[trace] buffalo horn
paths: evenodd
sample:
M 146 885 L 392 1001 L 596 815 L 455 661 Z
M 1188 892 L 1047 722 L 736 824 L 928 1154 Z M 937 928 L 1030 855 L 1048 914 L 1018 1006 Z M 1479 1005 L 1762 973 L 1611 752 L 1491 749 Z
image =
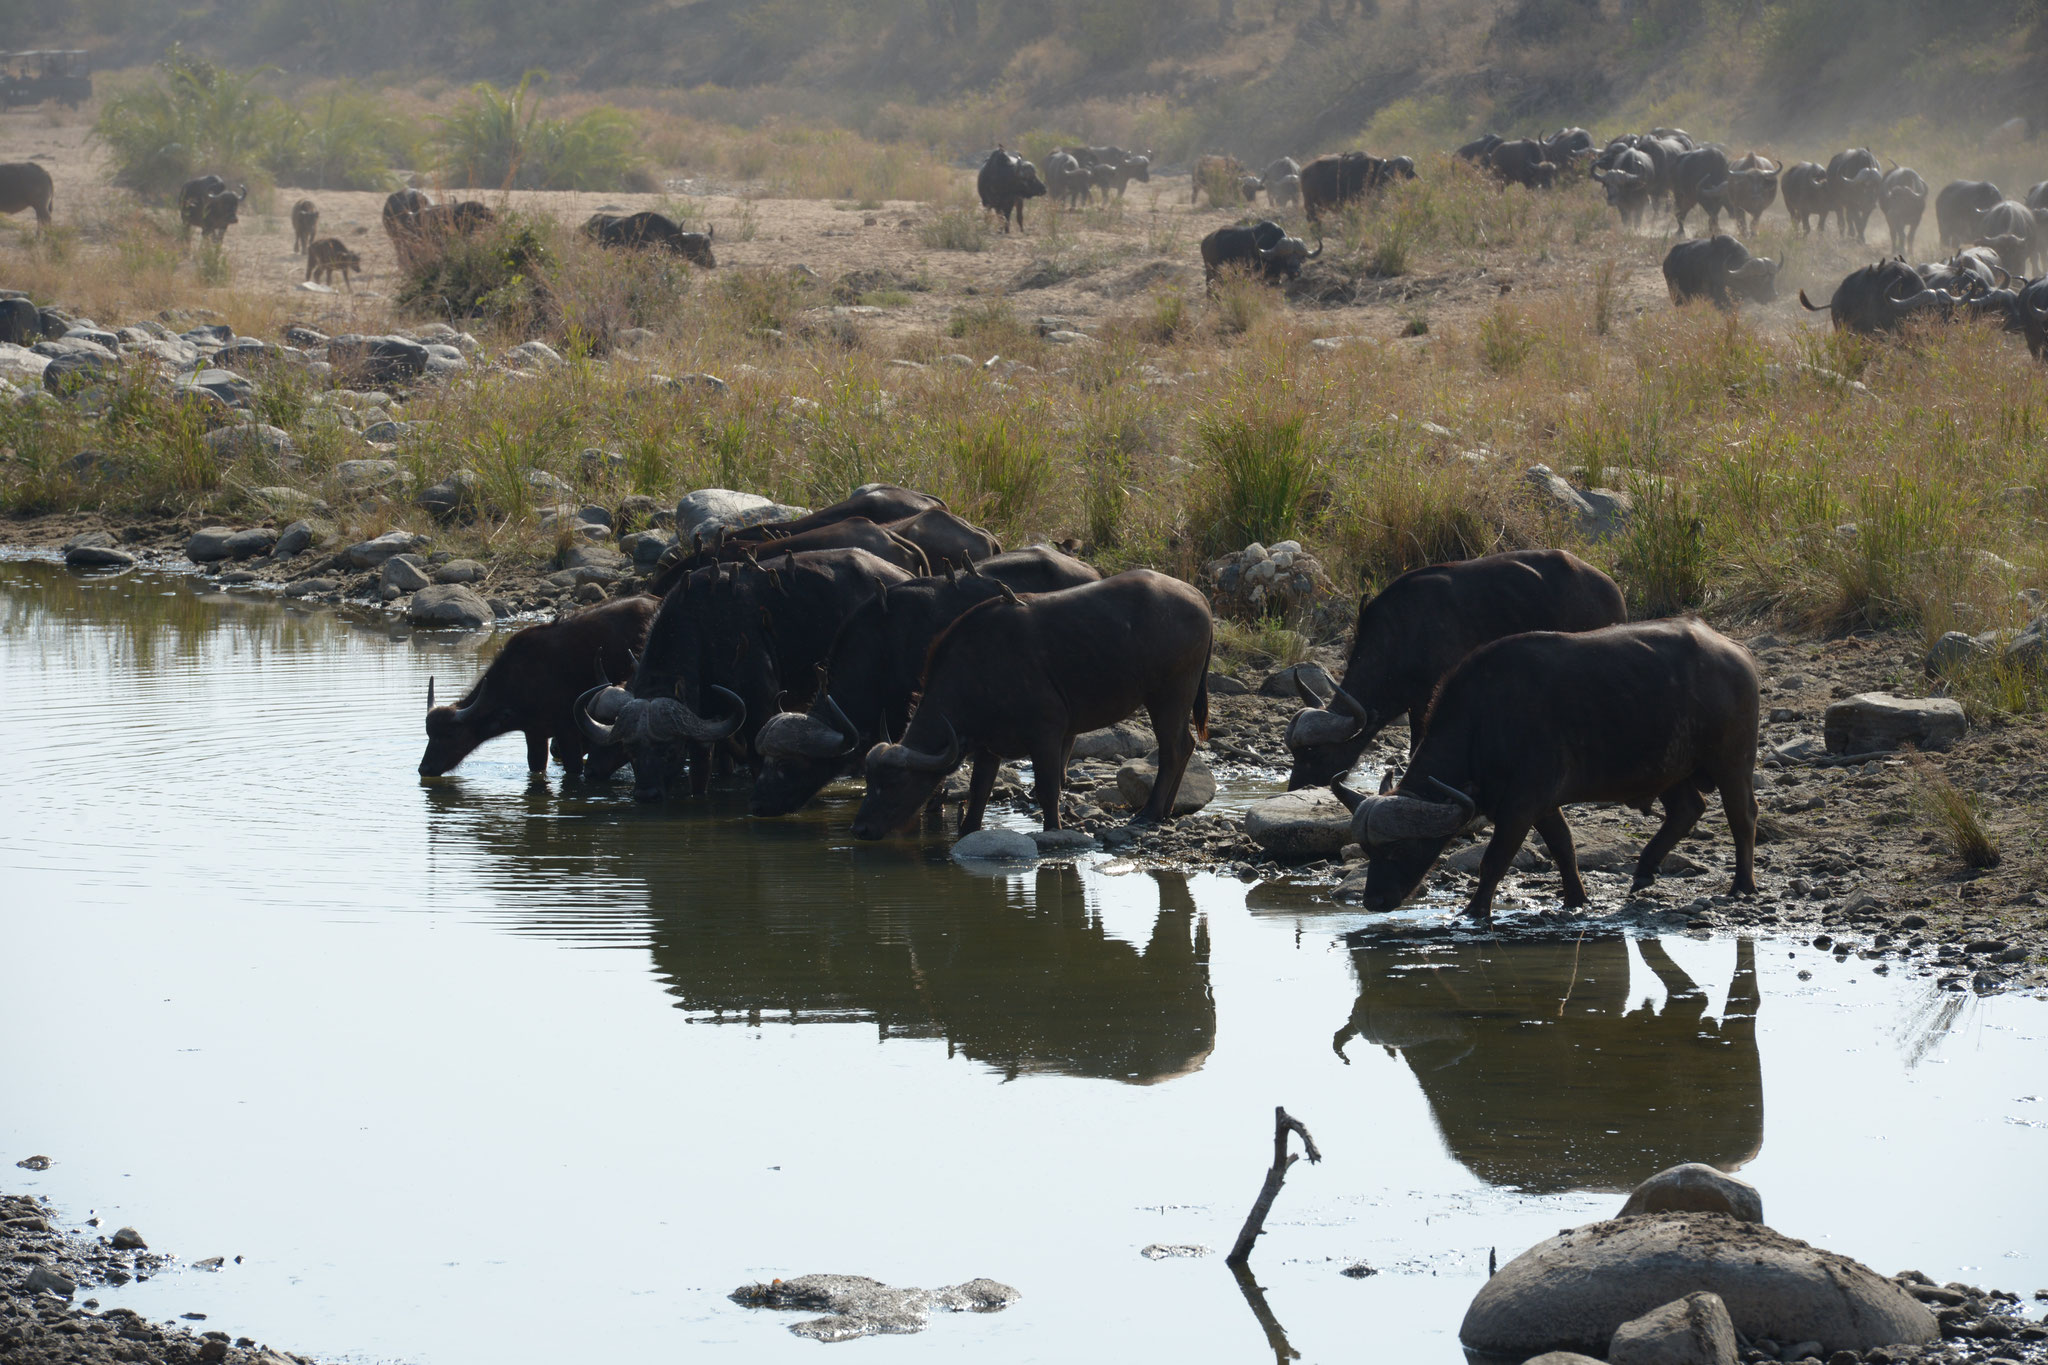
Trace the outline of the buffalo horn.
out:
M 434 708 L 435 702 L 435 680 L 431 675 L 430 678 L 427 700 L 428 710 L 430 711 Z
M 1434 777 L 1427 780 L 1436 789 L 1461 808 L 1463 812 L 1463 822 L 1468 823 L 1479 816 L 1474 799 L 1461 790 Z
M 1355 813 L 1362 802 L 1367 799 L 1365 794 L 1348 787 L 1340 779 L 1332 782 L 1331 789 L 1349 812 Z
M 601 684 L 587 690 L 578 697 L 574 709 L 580 725 L 588 739 L 596 746 L 603 747 L 613 743 L 616 726 L 599 721 L 589 714 L 589 706 L 598 694 L 605 690 L 608 684 Z
M 950 772 L 960 762 L 961 746 L 957 734 L 949 720 L 940 715 L 940 723 L 946 728 L 947 746 L 941 753 L 928 753 L 910 748 L 907 743 L 894 743 L 881 751 L 880 757 L 912 772 L 933 775 Z
M 712 684 L 710 691 L 724 695 L 731 709 L 725 719 L 715 720 L 699 715 L 677 696 L 654 699 L 648 703 L 649 729 L 655 739 L 686 738 L 703 744 L 730 738 L 744 723 L 747 710 L 743 698 L 723 687 Z M 683 684 L 679 680 L 676 691 L 679 695 Z
M 1448 839 L 1466 823 L 1462 807 L 1396 794 L 1363 797 L 1355 812 L 1354 827 L 1362 832 L 1364 843 L 1375 845 L 1411 839 Z

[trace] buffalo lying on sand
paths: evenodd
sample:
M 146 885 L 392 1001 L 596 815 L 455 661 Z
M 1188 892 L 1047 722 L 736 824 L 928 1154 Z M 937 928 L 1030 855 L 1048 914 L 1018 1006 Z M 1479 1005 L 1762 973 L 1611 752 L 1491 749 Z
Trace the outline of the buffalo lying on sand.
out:
M 717 265 L 713 247 L 715 227 L 705 233 L 687 231 L 670 217 L 651 211 L 644 211 L 626 215 L 596 213 L 582 226 L 584 234 L 601 246 L 609 248 L 660 248 L 706 269 Z
M 1309 706 L 1290 721 L 1284 739 L 1294 758 L 1288 789 L 1327 785 L 1350 770 L 1382 727 L 1405 712 L 1409 718 L 1411 750 L 1419 740 L 1428 703 L 1444 676 L 1473 650 L 1495 639 L 1532 630 L 1585 631 L 1625 621 L 1627 611 L 1620 589 L 1607 575 L 1566 551 L 1543 550 L 1510 552 L 1412 570 L 1397 578 L 1379 594 L 1361 599 L 1351 652 L 1342 678 L 1327 704 L 1305 693 Z
M 1034 164 L 1005 150 L 1000 144 L 989 156 L 977 174 L 978 197 L 985 208 L 996 213 L 1002 220 L 1004 232 L 1009 233 L 1013 216 L 1019 232 L 1024 229 L 1024 205 L 1029 199 L 1046 195 L 1047 189 Z
M 1766 258 L 1753 257 L 1739 241 L 1724 233 L 1708 238 L 1676 242 L 1663 261 L 1663 272 L 1673 304 L 1681 306 L 1697 298 L 1709 298 L 1717 307 L 1726 310 L 1734 307 L 1740 297 L 1764 304 L 1775 300 L 1778 264 Z
M 1158 744 L 1156 781 L 1137 821 L 1168 818 L 1199 734 L 1206 738 L 1208 715 L 1207 676 L 1214 628 L 1206 599 L 1192 586 L 1141 568 L 1068 590 L 1019 597 L 1009 593 L 966 610 L 931 647 L 917 710 L 899 743 L 876 746 L 866 759 L 867 792 L 852 825 L 857 839 L 881 839 L 913 822 L 945 777 L 970 753 L 973 767 L 962 833 L 978 827 L 1002 759 L 1028 757 L 1034 765 L 1034 792 L 1047 831 L 1061 828 L 1060 791 L 1075 736 L 1147 710 Z
M 1452 838 L 1484 819 L 1494 825 L 1466 911 L 1489 917 L 1495 889 L 1532 829 L 1541 834 L 1561 877 L 1565 906 L 1588 901 L 1562 807 L 1583 802 L 1617 802 L 1646 811 L 1661 800 L 1665 819 L 1638 859 L 1633 889 L 1648 887 L 1662 861 L 1705 813 L 1704 792 L 1719 791 L 1733 837 L 1737 859 L 1731 894 L 1754 895 L 1755 804 L 1753 778 L 1759 722 L 1759 681 L 1748 651 L 1695 620 L 1662 620 L 1572 634 L 1541 632 L 1516 635 L 1478 648 L 1446 677 L 1429 710 L 1424 736 L 1400 782 L 1387 794 L 1364 796 L 1336 787 L 1353 812 L 1353 836 L 1367 851 L 1365 907 L 1389 911 L 1413 895 Z
M 1043 545 L 986 559 L 969 572 L 917 579 L 879 591 L 844 620 L 824 665 L 827 683 L 808 713 L 785 711 L 766 720 L 754 742 L 761 759 L 751 798 L 752 815 L 783 815 L 800 808 L 836 777 L 857 767 L 868 748 L 904 731 L 933 641 L 965 610 L 1008 589 L 1018 593 L 1050 592 L 1099 580 L 1093 567 Z
M 476 683 L 453 705 L 435 706 L 431 679 L 426 720 L 428 744 L 418 767 L 424 777 L 449 773 L 486 740 L 514 731 L 524 732 L 530 772 L 545 772 L 551 740 L 555 756 L 570 778 L 584 776 L 585 756 L 592 751 L 578 722 L 578 699 L 598 673 L 621 679 L 632 674 L 634 652 L 641 648 L 658 605 L 654 598 L 628 595 L 550 623 L 528 626 L 511 636 Z M 602 772 L 592 771 L 591 776 L 603 776 L 618 765 L 616 754 Z
M 0 214 L 12 215 L 26 209 L 33 209 L 38 227 L 47 227 L 52 220 L 54 189 L 50 175 L 45 168 L 33 162 L 0 163 Z

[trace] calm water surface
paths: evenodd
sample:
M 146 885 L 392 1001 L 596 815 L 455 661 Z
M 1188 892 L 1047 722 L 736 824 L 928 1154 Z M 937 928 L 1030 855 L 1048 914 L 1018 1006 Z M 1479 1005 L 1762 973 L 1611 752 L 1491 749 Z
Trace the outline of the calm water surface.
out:
M 1219 878 L 1132 872 L 1109 860 L 987 877 L 948 864 L 942 839 L 857 847 L 847 833 L 852 794 L 792 821 L 748 821 L 738 789 L 653 812 L 634 808 L 623 790 L 529 782 L 516 736 L 488 745 L 449 781 L 415 777 L 427 676 L 458 686 L 480 668 L 479 641 L 412 636 L 149 575 L 84 580 L 45 562 L 0 562 L 0 750 L 12 769 L 0 808 L 0 1160 L 47 1152 L 58 1164 L 4 1182 L 51 1196 L 74 1226 L 93 1212 L 187 1258 L 231 1257 L 222 1273 L 182 1270 L 98 1298 L 323 1355 L 430 1362 L 561 1360 L 601 1351 L 812 1360 L 821 1349 L 905 1359 L 1264 1361 L 1275 1349 L 1221 1259 L 1263 1175 L 1275 1103 L 1307 1121 L 1328 1159 L 1295 1167 L 1253 1265 L 1272 1317 L 1304 1360 L 1458 1361 L 1454 1331 L 1488 1261 L 1618 1206 L 1617 1192 L 1674 1160 L 1712 1160 L 1758 1183 L 1774 1226 L 1875 1263 L 2028 1291 L 2048 1282 L 2048 1006 L 1962 997 L 1778 940 L 1600 938 L 1516 946 L 1443 935 L 1383 943 L 1372 918 Z M 724 1298 L 740 1283 L 818 1270 L 931 1286 L 986 1274 L 1025 1296 L 1003 1314 L 938 1318 L 924 1335 L 823 1348 Z M 1216 1257 L 1149 1262 L 1148 1243 L 1205 1243 Z

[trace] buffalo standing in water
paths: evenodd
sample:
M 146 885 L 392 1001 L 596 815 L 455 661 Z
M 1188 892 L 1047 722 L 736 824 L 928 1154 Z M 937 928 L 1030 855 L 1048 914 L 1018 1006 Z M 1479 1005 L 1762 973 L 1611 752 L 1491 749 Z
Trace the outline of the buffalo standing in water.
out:
M 621 678 L 629 676 L 659 604 L 652 597 L 634 596 L 615 599 L 552 623 L 528 626 L 511 636 L 481 677 L 456 704 L 436 706 L 431 679 L 425 723 L 429 741 L 418 768 L 423 777 L 448 774 L 484 741 L 517 730 L 525 734 L 529 769 L 537 774 L 546 771 L 550 743 L 569 778 L 584 776 L 585 756 L 599 746 L 586 744 L 578 718 L 577 700 L 598 673 Z M 622 757 L 615 754 L 592 764 L 592 776 L 604 776 L 617 767 Z

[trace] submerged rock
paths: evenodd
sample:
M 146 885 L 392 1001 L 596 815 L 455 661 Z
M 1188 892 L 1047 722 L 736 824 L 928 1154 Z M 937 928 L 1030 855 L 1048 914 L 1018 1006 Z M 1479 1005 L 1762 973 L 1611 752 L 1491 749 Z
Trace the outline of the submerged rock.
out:
M 1029 861 L 1039 857 L 1039 844 L 1029 835 L 1018 831 L 1003 829 L 981 829 L 963 836 L 951 847 L 950 856 L 957 861 Z
M 1621 1325 L 1694 1292 L 1709 1291 L 1721 1297 L 1736 1329 L 1751 1340 L 1819 1341 L 1827 1352 L 1930 1342 L 1939 1335 L 1933 1315 L 1899 1285 L 1851 1259 L 1722 1214 L 1680 1212 L 1650 1214 L 1588 1224 L 1541 1242 L 1505 1265 L 1477 1293 L 1460 1327 L 1460 1340 L 1472 1351 L 1521 1358 L 1552 1349 L 1604 1354 Z
M 926 1329 L 933 1311 L 999 1312 L 1022 1297 L 1015 1289 L 984 1277 L 939 1289 L 895 1288 L 864 1276 L 817 1274 L 741 1287 L 729 1296 L 733 1301 L 754 1307 L 823 1312 L 829 1316 L 792 1324 L 790 1330 L 796 1335 L 819 1341 L 843 1341 L 876 1334 L 910 1334 Z
M 1703 1163 L 1685 1163 L 1654 1174 L 1635 1188 L 1617 1216 L 1662 1212 L 1721 1212 L 1746 1222 L 1763 1224 L 1764 1216 L 1760 1192 L 1753 1185 Z

